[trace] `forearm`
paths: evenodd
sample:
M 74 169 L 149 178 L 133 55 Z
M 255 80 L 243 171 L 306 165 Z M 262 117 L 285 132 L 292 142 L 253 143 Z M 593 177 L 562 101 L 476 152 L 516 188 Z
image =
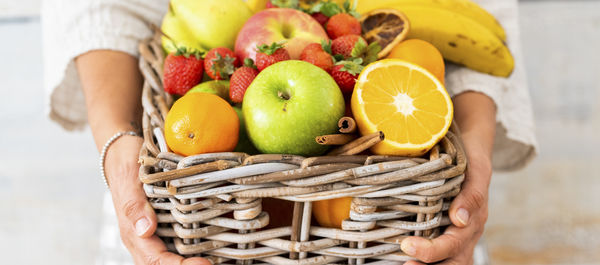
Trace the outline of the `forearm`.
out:
M 477 92 L 465 92 L 454 97 L 455 115 L 455 120 L 461 131 L 461 135 L 464 141 L 467 146 L 466 150 L 474 150 L 487 155 L 486 159 L 490 161 L 494 142 L 496 124 L 496 108 L 492 99 L 485 95 Z
M 100 150 L 104 144 L 111 136 L 120 131 L 139 130 L 142 111 L 140 97 L 141 99 L 142 78 L 137 66 L 137 61 L 135 57 L 122 52 L 102 50 L 88 52 L 76 58 L 76 63 L 84 93 L 88 112 L 88 119 L 98 150 Z

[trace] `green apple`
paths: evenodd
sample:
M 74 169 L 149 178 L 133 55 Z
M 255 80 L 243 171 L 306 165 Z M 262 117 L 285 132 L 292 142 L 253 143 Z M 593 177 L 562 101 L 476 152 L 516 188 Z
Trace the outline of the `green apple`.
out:
M 293 154 L 307 156 L 320 155 L 326 151 L 328 147 L 317 144 L 315 140 L 316 136 L 335 133 L 338 129 L 337 122 L 344 114 L 345 108 L 344 99 L 338 86 L 331 76 L 320 68 L 304 61 L 290 60 L 277 63 L 263 70 L 250 85 L 245 93 L 242 110 L 245 118 L 247 131 L 251 140 L 261 153 L 270 153 Z
M 233 108 L 236 112 L 237 113 L 239 118 L 240 124 L 238 143 L 235 149 L 234 148 L 234 152 L 243 152 L 251 155 L 258 154 L 259 152 L 253 144 L 249 138 L 246 130 L 245 121 L 242 111 L 241 106 L 234 106 Z
M 171 40 L 165 37 L 162 37 L 163 47 L 168 54 L 176 51 L 173 41 L 178 46 L 183 46 L 206 52 L 212 48 L 221 47 L 233 48 L 238 33 L 248 19 L 252 16 L 252 12 L 246 3 L 241 0 L 170 0 L 168 11 L 163 19 L 161 29 Z
M 229 102 L 230 101 L 229 96 L 229 81 L 225 80 L 211 80 L 213 81 L 209 81 L 201 83 L 197 85 L 188 91 L 187 93 L 192 93 L 203 92 L 207 93 L 214 94 L 224 99 Z

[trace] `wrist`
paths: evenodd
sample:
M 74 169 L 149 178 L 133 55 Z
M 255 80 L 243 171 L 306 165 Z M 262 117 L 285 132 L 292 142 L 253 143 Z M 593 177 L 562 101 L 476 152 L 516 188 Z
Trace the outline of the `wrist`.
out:
M 112 191 L 121 187 L 128 183 L 135 183 L 139 182 L 138 177 L 139 165 L 138 163 L 139 151 L 143 143 L 143 139 L 140 136 L 124 135 L 114 141 L 109 147 L 106 153 L 104 164 L 105 175 Z
M 494 102 L 488 97 L 483 94 L 474 92 L 467 92 L 454 97 L 455 113 L 455 120 L 461 132 L 461 136 L 465 145 L 465 149 L 470 153 L 475 153 L 479 156 L 484 156 L 487 160 L 491 160 L 491 157 L 494 143 L 496 124 L 496 110 Z
M 492 151 L 487 144 L 483 143 L 479 137 L 475 135 L 465 134 L 467 135 L 462 135 L 463 144 L 467 158 L 468 163 L 467 166 L 467 171 L 474 175 L 478 178 L 485 179 L 488 184 L 492 174 Z
M 98 149 L 100 152 L 109 139 L 119 132 L 127 132 L 131 131 L 136 133 L 141 136 L 142 135 L 142 131 L 140 123 L 135 120 L 126 121 L 125 119 L 121 119 L 115 120 L 107 119 L 101 122 L 104 122 L 96 124 L 90 122 L 90 126 Z
M 475 156 L 481 159 L 491 160 L 492 153 L 493 147 L 493 142 L 491 143 L 483 139 L 486 139 L 485 135 L 481 135 L 481 133 L 476 131 L 474 132 L 467 132 L 463 133 L 461 130 L 461 138 L 466 152 L 468 157 Z

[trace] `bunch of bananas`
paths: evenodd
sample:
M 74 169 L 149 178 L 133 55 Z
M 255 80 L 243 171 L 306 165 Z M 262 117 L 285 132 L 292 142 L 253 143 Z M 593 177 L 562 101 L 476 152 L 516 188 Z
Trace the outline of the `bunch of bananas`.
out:
M 514 68 L 514 59 L 506 44 L 506 33 L 495 17 L 471 0 L 349 0 L 359 13 L 364 14 L 376 9 L 387 8 L 393 8 L 399 10 L 408 17 L 411 27 L 406 39 L 421 39 L 429 42 L 438 48 L 446 60 L 456 63 L 481 72 L 497 76 L 506 77 L 510 76 Z M 255 12 L 263 9 L 268 0 L 248 0 L 248 4 Z M 300 0 L 300 4 L 309 4 L 310 0 Z M 332 0 L 341 4 L 346 0 Z
M 394 8 L 399 10 L 407 16 L 412 26 L 407 38 L 421 39 L 430 42 L 438 48 L 446 60 L 459 64 L 481 72 L 497 76 L 506 77 L 512 73 L 514 66 L 514 59 L 505 43 L 506 39 L 505 31 L 495 18 L 485 10 L 470 0 L 358 0 L 357 11 L 362 14 L 378 8 Z

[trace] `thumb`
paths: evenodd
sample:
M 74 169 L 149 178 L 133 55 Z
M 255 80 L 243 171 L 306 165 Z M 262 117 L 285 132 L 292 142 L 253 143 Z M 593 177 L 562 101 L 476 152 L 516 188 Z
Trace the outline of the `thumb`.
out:
M 491 163 L 490 159 L 482 159 L 476 156 L 470 159 L 470 162 L 465 173 L 465 179 L 462 185 L 462 189 L 458 195 L 453 201 L 449 210 L 450 219 L 455 226 L 460 227 L 464 227 L 468 225 L 474 214 L 479 214 L 478 218 L 487 219 L 487 199 L 490 180 L 492 174 Z
M 157 219 L 154 211 L 147 199 L 140 182 L 139 184 L 129 188 L 128 192 L 120 193 L 119 198 L 115 200 L 115 208 L 120 219 L 125 222 L 125 225 L 130 227 L 135 235 L 143 238 L 147 238 L 153 235 L 157 227 Z
M 462 190 L 457 197 L 453 201 L 449 210 L 449 215 L 452 222 L 455 226 L 460 227 L 464 227 L 468 225 L 471 218 L 474 214 L 485 208 L 487 201 L 486 193 L 482 192 L 474 185 L 464 185 Z

